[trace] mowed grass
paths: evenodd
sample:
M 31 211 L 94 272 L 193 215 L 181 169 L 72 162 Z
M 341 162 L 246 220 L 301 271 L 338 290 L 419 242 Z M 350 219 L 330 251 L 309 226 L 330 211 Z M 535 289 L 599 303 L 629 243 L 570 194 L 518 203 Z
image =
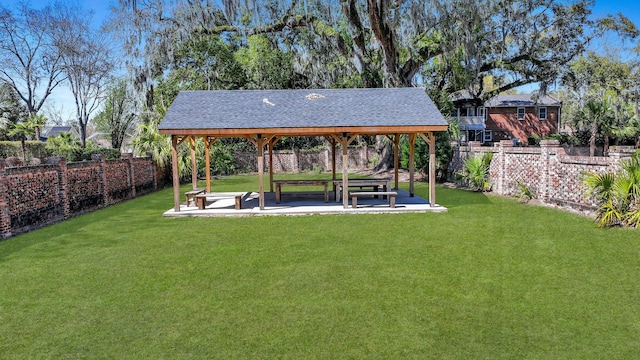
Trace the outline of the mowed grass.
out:
M 301 359 L 634 359 L 640 354 L 640 232 L 632 230 L 595 228 L 590 219 L 548 208 L 524 205 L 508 199 L 438 187 L 438 202 L 449 208 L 449 213 L 228 218 L 162 218 L 162 213 L 173 205 L 171 188 L 0 242 L 0 359 L 113 358 L 117 359 L 268 358 Z M 237 176 L 215 181 L 219 191 L 255 189 L 255 176 Z M 415 191 L 426 198 L 428 185 L 419 183 Z

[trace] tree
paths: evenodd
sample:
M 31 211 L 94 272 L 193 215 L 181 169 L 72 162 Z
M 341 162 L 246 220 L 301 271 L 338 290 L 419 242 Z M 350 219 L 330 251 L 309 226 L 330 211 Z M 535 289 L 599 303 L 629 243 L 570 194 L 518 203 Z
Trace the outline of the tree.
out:
M 584 0 L 570 3 L 557 0 L 419 0 L 397 1 L 385 0 L 297 1 L 226 0 L 221 2 L 204 2 L 151 0 L 144 2 L 132 0 L 119 0 L 110 27 L 124 42 L 124 49 L 129 54 L 136 84 L 151 95 L 154 77 L 164 69 L 184 43 L 204 36 L 218 36 L 234 46 L 243 47 L 255 36 L 266 36 L 273 45 L 291 55 L 296 71 L 312 87 L 354 86 L 371 87 L 399 87 L 425 84 L 434 93 L 447 94 L 467 89 L 479 104 L 499 93 L 530 83 L 540 83 L 543 90 L 556 79 L 561 69 L 583 51 L 590 40 L 608 30 L 614 30 L 625 36 L 634 37 L 639 35 L 635 25 L 622 15 L 593 19 L 591 12 L 592 1 Z M 377 149 L 382 149 L 380 168 L 390 167 L 389 145 L 384 137 L 378 137 Z M 486 77 L 492 77 L 498 85 L 488 89 L 483 86 Z
M 636 65 L 630 61 L 624 62 L 619 59 L 613 54 L 604 56 L 590 53 L 585 56 L 581 56 L 571 63 L 562 76 L 565 98 L 564 117 L 580 128 L 588 127 L 590 134 L 590 146 L 592 155 L 595 148 L 596 135 L 603 136 L 604 152 L 608 152 L 610 138 L 617 142 L 629 138 L 633 138 L 638 132 L 637 116 L 635 114 L 634 93 L 628 90 L 634 88 L 634 74 L 637 70 Z
M 4 139 L 8 139 L 8 132 L 13 125 L 27 118 L 27 110 L 18 97 L 13 87 L 5 83 L 0 86 L 0 138 Z
M 25 163 L 27 162 L 26 149 L 26 140 L 28 136 L 33 136 L 35 132 L 34 130 L 35 126 L 33 123 L 26 121 L 28 122 L 22 122 L 14 124 L 11 128 L 9 132 L 9 136 L 14 137 L 18 137 L 21 142 L 21 150 L 23 155 L 23 159 Z
M 276 2 L 227 0 L 220 3 L 178 2 L 174 5 L 161 0 L 153 0 L 143 3 L 130 0 L 120 0 L 114 14 L 118 18 L 111 25 L 127 42 L 125 48 L 131 55 L 144 54 L 145 60 L 140 74 L 144 76 L 165 56 L 171 56 L 173 47 L 186 39 L 204 34 L 247 37 L 262 34 L 275 34 L 278 44 L 295 44 L 289 47 L 299 63 L 314 67 L 315 73 L 328 69 L 325 64 L 336 64 L 335 58 L 347 59 L 343 64 L 358 73 L 364 87 L 387 87 L 410 86 L 420 81 L 419 72 L 438 65 L 438 77 L 462 76 L 462 82 L 438 82 L 437 88 L 455 85 L 450 92 L 466 88 L 479 98 L 486 99 L 500 92 L 534 82 L 548 83 L 555 80 L 561 67 L 581 53 L 588 41 L 610 28 L 629 36 L 637 36 L 638 30 L 622 15 L 591 19 L 591 1 L 585 0 L 567 4 L 552 0 L 503 0 L 499 1 L 445 0 L 393 2 L 389 0 L 369 1 L 355 0 L 304 2 L 292 1 Z M 500 79 L 501 86 L 485 93 L 482 85 L 484 77 L 490 75 Z M 144 41 L 151 36 L 157 41 Z
M 87 127 L 91 114 L 99 108 L 102 94 L 111 73 L 115 66 L 115 62 L 112 56 L 113 52 L 109 45 L 107 35 L 94 31 L 90 28 L 91 12 L 85 12 L 74 6 L 58 3 L 50 10 L 55 16 L 49 17 L 47 26 L 53 29 L 53 42 L 60 52 L 61 69 L 66 76 L 67 82 L 75 98 L 76 116 L 79 127 L 82 147 L 86 146 Z
M 0 82 L 10 86 L 26 108 L 29 115 L 38 113 L 51 93 L 65 78 L 62 67 L 60 50 L 53 42 L 50 31 L 46 24 L 56 19 L 50 8 L 39 10 L 30 9 L 24 2 L 13 11 L 0 5 Z
M 605 126 L 611 122 L 613 118 L 611 116 L 609 107 L 603 102 L 593 101 L 589 101 L 586 105 L 582 112 L 582 115 L 578 126 L 587 126 L 590 132 L 589 144 L 591 157 L 595 156 L 596 140 L 600 127 Z
M 131 94 L 128 88 L 128 85 L 125 79 L 120 79 L 111 83 L 106 93 L 103 110 L 95 117 L 93 122 L 97 125 L 98 130 L 110 134 L 111 144 L 113 149 L 121 149 L 124 139 L 137 119 L 138 112 L 136 99 Z
M 35 134 L 35 138 L 36 140 L 40 140 L 41 136 L 41 131 L 47 121 L 47 118 L 43 115 L 35 114 L 31 114 L 33 115 L 29 116 L 28 121 L 33 125 Z

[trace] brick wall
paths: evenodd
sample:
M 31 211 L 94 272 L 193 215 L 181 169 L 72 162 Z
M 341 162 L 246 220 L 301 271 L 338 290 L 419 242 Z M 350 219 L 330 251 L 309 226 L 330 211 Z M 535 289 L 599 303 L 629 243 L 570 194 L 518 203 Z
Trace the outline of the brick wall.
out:
M 323 171 L 331 171 L 331 149 L 322 149 L 317 151 L 273 151 L 273 166 L 274 172 L 279 173 L 311 171 L 319 168 Z M 378 156 L 374 148 L 368 147 L 352 148 L 348 149 L 349 169 L 364 169 L 370 167 L 369 161 Z M 257 152 L 239 152 L 234 154 L 237 169 L 242 172 L 257 172 Z M 336 169 L 341 169 L 342 165 L 342 149 L 336 148 Z M 268 170 L 269 155 L 265 151 L 265 170 Z
M 516 196 L 520 190 L 517 182 L 522 183 L 535 193 L 540 201 L 544 203 L 569 207 L 579 210 L 587 210 L 594 209 L 596 205 L 595 199 L 587 196 L 587 188 L 583 185 L 582 176 L 585 172 L 597 173 L 616 172 L 621 169 L 620 162 L 630 157 L 634 147 L 612 147 L 609 157 L 569 156 L 556 140 L 544 140 L 539 147 L 513 147 L 512 141 L 502 141 L 491 147 L 483 147 L 478 143 L 470 142 L 469 146 L 454 146 L 454 155 L 449 169 L 450 179 L 453 179 L 456 173 L 462 171 L 464 159 L 475 154 L 481 154 L 487 152 L 493 152 L 493 159 L 490 166 L 490 180 L 493 184 L 492 191 L 498 194 L 508 196 Z
M 143 194 L 150 192 L 157 188 L 157 182 L 155 165 L 150 157 L 134 158 L 129 154 L 123 154 L 123 158 L 118 160 L 105 160 L 99 155 L 92 161 L 69 163 L 63 158 L 50 158 L 45 165 L 22 167 L 6 167 L 4 162 L 0 159 L 0 237 L 5 238 L 50 224 Z

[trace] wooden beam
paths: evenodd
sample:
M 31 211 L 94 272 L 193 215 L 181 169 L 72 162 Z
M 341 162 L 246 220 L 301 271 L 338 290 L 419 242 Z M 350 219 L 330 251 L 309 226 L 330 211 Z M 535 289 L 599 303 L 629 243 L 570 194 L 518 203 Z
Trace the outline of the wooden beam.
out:
M 269 191 L 272 192 L 274 191 L 273 186 L 273 144 L 271 140 L 269 140 L 268 143 L 269 166 Z
M 346 210 L 348 207 L 348 200 L 349 202 L 348 195 L 348 145 L 349 143 L 347 135 L 341 138 L 342 153 L 343 151 L 342 160 L 342 184 L 343 182 L 342 191 L 343 206 Z
M 191 164 L 192 180 L 192 189 L 194 189 L 198 188 L 197 182 L 198 178 L 198 173 L 196 157 L 196 144 L 195 137 L 191 136 L 189 137 L 190 151 Z
M 436 204 L 436 144 L 436 140 L 433 132 L 428 132 L 429 139 L 429 143 L 428 141 L 429 149 L 429 201 L 430 207 L 434 207 Z
M 331 144 L 331 154 L 332 174 L 332 179 L 336 179 L 336 143 L 335 139 L 332 139 Z M 336 190 L 335 182 L 333 186 L 334 194 Z
M 172 175 L 174 195 L 174 211 L 179 213 L 180 209 L 180 184 L 178 164 L 178 154 L 177 150 L 178 142 L 178 136 L 172 136 L 171 138 L 172 142 L 172 146 L 171 150 L 172 156 Z
M 259 134 L 256 140 L 258 156 L 258 170 L 259 192 L 259 204 L 260 210 L 264 210 L 265 208 L 264 180 L 264 137 Z
M 261 134 L 264 136 L 274 135 L 287 136 L 321 136 L 335 134 L 348 134 L 349 136 L 360 135 L 393 135 L 398 133 L 405 134 L 423 132 L 446 131 L 449 125 L 421 125 L 419 126 L 359 126 L 337 127 L 301 127 L 279 128 L 260 128 L 238 129 L 218 129 L 214 128 L 200 129 L 163 129 L 158 131 L 162 134 L 170 134 L 182 136 L 194 135 L 199 136 L 238 137 L 248 137 L 257 134 Z
M 217 139 L 218 138 L 205 136 L 203 139 L 205 146 L 205 166 L 206 166 L 205 170 L 206 174 L 205 173 L 206 183 L 206 192 L 211 192 L 210 160 L 210 148 Z
M 183 143 L 190 138 L 190 135 L 186 135 L 182 136 L 178 136 L 178 139 L 177 146 L 179 146 Z
M 399 185 L 399 150 L 400 134 L 395 134 L 394 138 L 393 138 L 394 160 L 394 189 L 398 191 Z
M 410 197 L 414 197 L 414 180 L 415 174 L 415 148 L 416 134 L 409 134 L 409 151 L 410 149 L 409 158 L 409 189 Z

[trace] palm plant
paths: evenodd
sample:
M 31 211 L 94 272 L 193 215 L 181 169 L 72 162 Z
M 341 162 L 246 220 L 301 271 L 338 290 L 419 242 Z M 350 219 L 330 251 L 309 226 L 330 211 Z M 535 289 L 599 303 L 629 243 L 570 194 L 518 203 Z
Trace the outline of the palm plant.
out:
M 35 125 L 29 121 L 13 124 L 10 129 L 8 135 L 12 137 L 19 137 L 21 144 L 21 149 L 23 157 L 24 162 L 27 163 L 26 148 L 26 141 L 27 137 L 34 134 Z
M 599 204 L 596 214 L 596 223 L 601 227 L 621 226 L 636 227 L 640 226 L 640 151 L 636 151 L 632 156 L 630 160 L 621 163 L 622 171 L 618 173 L 607 173 L 601 174 L 585 173 L 584 182 L 589 189 L 588 194 L 595 196 Z
M 33 125 L 35 133 L 35 138 L 36 140 L 40 140 L 41 135 L 41 131 L 47 121 L 47 118 L 42 115 L 34 114 L 30 116 L 29 117 L 29 122 Z
M 468 157 L 464 162 L 463 171 L 458 174 L 458 178 L 463 180 L 469 188 L 475 191 L 489 191 L 492 185 L 489 181 L 489 171 L 490 163 L 492 159 L 493 153 L 488 152 L 483 155 L 476 155 Z

